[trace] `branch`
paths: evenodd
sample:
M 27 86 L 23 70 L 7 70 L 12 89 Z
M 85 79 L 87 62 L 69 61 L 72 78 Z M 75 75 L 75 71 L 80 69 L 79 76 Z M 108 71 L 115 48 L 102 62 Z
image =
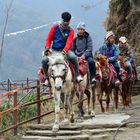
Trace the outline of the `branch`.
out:
M 0 64 L 2 60 L 3 46 L 4 46 L 5 34 L 8 22 L 9 16 L 10 11 L 14 0 L 11 0 L 11 1 L 8 8 L 7 9 L 5 22 L 3 30 L 1 42 L 0 55 Z

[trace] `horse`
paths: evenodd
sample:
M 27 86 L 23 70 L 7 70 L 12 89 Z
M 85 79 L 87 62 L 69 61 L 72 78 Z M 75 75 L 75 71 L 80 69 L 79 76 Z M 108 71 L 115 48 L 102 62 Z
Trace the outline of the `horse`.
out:
M 48 73 L 49 80 L 51 87 L 52 93 L 54 97 L 55 109 L 55 120 L 54 124 L 52 128 L 52 131 L 55 132 L 59 131 L 59 119 L 60 109 L 60 105 L 61 99 L 64 105 L 65 110 L 64 117 L 64 122 L 68 122 L 70 118 L 71 121 L 75 120 L 74 119 L 73 103 L 74 93 L 74 86 L 72 74 L 71 70 L 68 64 L 65 60 L 64 56 L 60 53 L 58 52 L 54 52 L 54 53 L 49 56 L 48 55 L 49 60 L 49 64 Z M 70 117 L 69 115 L 70 113 Z
M 87 98 L 87 111 L 89 116 L 90 114 L 93 118 L 95 115 L 95 84 L 90 84 L 90 78 L 89 74 L 87 61 L 81 58 L 78 58 L 79 68 L 80 69 L 80 73 L 83 77 L 83 81 L 80 81 L 82 82 L 76 84 L 76 94 L 78 98 L 78 110 L 79 108 L 78 114 L 78 118 L 81 119 L 82 119 L 85 113 L 84 109 L 83 108 L 83 104 L 84 94 L 86 94 Z M 92 111 L 90 111 L 90 100 L 92 97 Z
M 100 104 L 101 112 L 109 112 L 110 96 L 113 91 L 114 99 L 115 107 L 115 111 L 117 111 L 118 107 L 118 97 L 119 85 L 115 85 L 115 81 L 117 77 L 116 71 L 115 70 L 113 66 L 113 65 L 108 63 L 108 58 L 106 56 L 102 55 L 101 54 L 99 58 L 98 59 L 98 60 L 101 66 L 102 76 L 101 84 L 100 87 L 100 91 L 97 96 L 98 98 L 98 100 Z M 105 91 L 106 99 L 106 110 L 104 109 L 102 101 L 103 94 Z
M 131 95 L 132 91 L 132 89 L 133 81 L 129 79 L 127 69 L 128 69 L 126 63 L 125 65 L 125 60 L 123 56 L 119 56 L 119 60 L 121 68 L 120 70 L 122 75 L 122 88 L 121 93 L 123 101 L 123 105 L 125 109 L 126 108 L 129 107 L 132 103 Z M 132 71 L 132 78 L 134 81 L 136 77 L 136 73 L 134 69 Z

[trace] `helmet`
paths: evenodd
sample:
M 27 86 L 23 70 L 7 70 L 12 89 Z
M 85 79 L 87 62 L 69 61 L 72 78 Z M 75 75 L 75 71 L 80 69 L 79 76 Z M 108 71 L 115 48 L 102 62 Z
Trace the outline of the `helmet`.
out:
M 106 40 L 111 36 L 115 36 L 113 32 L 114 31 L 108 31 L 106 34 Z
M 61 17 L 65 22 L 69 22 L 71 19 L 71 14 L 68 12 L 63 12 L 61 16 Z
M 77 29 L 80 28 L 85 30 L 86 28 L 86 26 L 84 22 L 79 22 L 77 26 Z
M 121 36 L 119 39 L 120 42 L 125 43 L 127 42 L 127 38 L 125 36 Z

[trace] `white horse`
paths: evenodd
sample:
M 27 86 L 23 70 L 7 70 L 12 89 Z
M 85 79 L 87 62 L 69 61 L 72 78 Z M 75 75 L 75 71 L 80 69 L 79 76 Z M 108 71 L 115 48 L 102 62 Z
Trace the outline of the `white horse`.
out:
M 69 112 L 71 116 L 71 120 L 74 120 L 73 105 L 73 100 L 74 94 L 73 89 L 74 91 L 74 85 L 72 77 L 72 73 L 70 68 L 66 62 L 62 54 L 57 52 L 54 52 L 53 54 L 49 56 L 49 67 L 48 72 L 49 80 L 51 85 L 52 91 L 54 97 L 55 107 L 55 122 L 52 129 L 53 132 L 57 132 L 59 129 L 59 119 L 60 109 L 60 105 L 61 99 L 64 104 L 65 108 L 64 122 L 68 122 L 69 120 Z

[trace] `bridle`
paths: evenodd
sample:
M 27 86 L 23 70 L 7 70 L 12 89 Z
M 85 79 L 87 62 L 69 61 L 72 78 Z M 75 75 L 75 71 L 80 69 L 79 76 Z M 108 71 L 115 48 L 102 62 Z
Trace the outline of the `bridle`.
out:
M 61 78 L 63 80 L 63 84 L 65 82 L 67 74 L 68 74 L 68 65 L 67 65 L 65 61 L 65 63 L 61 63 L 57 62 L 58 63 L 55 63 L 52 65 L 51 66 L 49 73 L 48 73 L 51 78 L 55 81 L 56 78 Z M 57 75 L 55 76 L 52 71 L 53 70 L 51 70 L 53 66 L 55 66 L 56 65 L 64 65 L 65 67 L 65 71 L 64 75 Z

